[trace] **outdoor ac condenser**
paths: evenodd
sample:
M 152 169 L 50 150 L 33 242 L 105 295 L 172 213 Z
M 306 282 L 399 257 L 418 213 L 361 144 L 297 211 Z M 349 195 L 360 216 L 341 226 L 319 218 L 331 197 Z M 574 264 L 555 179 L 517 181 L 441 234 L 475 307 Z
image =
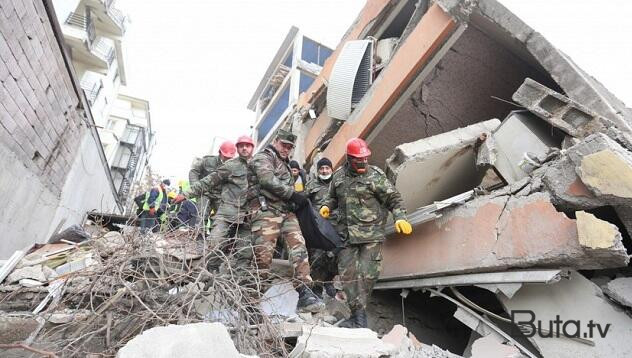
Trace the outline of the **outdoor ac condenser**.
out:
M 329 80 L 329 84 L 327 90 L 327 103 L 328 113 L 330 117 L 341 120 L 348 120 L 354 106 L 361 100 L 368 90 L 372 83 L 373 75 L 373 41 L 369 40 L 356 40 L 346 42 L 333 67 Z

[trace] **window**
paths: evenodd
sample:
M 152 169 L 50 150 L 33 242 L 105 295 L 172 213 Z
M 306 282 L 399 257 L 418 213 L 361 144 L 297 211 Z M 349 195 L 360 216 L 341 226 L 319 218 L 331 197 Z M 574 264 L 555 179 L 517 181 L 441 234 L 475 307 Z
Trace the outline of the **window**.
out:
M 332 54 L 332 50 L 305 37 L 303 38 L 301 58 L 305 61 L 323 66 L 326 59 Z
M 301 72 L 300 74 L 299 85 L 299 94 L 305 92 L 310 87 L 314 80 L 314 78 L 305 73 Z
M 124 133 L 123 134 L 121 140 L 123 142 L 132 144 L 136 143 L 137 138 L 140 131 L 140 128 L 135 126 L 127 126 Z
M 112 165 L 113 167 L 122 168 L 127 168 L 128 166 L 131 155 L 131 151 L 129 148 L 125 147 L 119 147 L 119 149 Z
M 289 86 L 286 86 L 279 98 L 277 100 L 262 120 L 258 128 L 258 143 L 262 140 L 274 126 L 288 107 L 289 103 Z

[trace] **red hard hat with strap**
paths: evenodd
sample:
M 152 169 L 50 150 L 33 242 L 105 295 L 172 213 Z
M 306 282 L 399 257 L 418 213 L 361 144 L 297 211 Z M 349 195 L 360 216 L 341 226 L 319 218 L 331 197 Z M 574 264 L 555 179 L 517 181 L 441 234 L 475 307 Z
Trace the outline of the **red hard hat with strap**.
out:
M 239 137 L 236 143 L 236 145 L 241 144 L 251 144 L 254 148 L 254 142 L 251 137 L 250 137 L 246 135 L 243 135 Z
M 367 144 L 363 139 L 359 138 L 352 138 L 347 142 L 346 149 L 346 155 L 357 158 L 365 158 L 370 156 L 371 152 Z
M 230 141 L 226 141 L 221 144 L 221 145 L 219 149 L 220 154 L 225 157 L 229 158 L 233 158 L 234 157 L 236 152 L 236 148 L 234 144 Z

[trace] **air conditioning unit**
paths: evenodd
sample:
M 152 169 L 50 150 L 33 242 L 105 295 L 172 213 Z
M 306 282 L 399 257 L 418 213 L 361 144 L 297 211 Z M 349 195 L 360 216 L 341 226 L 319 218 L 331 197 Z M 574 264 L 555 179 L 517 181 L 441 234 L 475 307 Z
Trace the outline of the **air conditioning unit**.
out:
M 376 59 L 378 59 L 378 67 L 383 67 L 389 62 L 393 55 L 400 38 L 395 37 L 383 39 L 377 42 L 376 51 Z
M 355 40 L 346 42 L 336 60 L 329 78 L 329 84 L 327 90 L 327 103 L 328 113 L 330 117 L 341 120 L 346 120 L 350 115 L 354 107 L 363 97 L 371 86 L 373 77 L 373 41 L 369 40 Z

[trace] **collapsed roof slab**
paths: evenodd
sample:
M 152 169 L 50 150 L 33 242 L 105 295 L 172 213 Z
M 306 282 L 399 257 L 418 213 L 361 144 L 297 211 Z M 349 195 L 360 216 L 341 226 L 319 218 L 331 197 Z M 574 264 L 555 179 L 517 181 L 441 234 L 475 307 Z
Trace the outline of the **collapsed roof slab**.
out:
M 474 146 L 483 133 L 489 134 L 501 124 L 497 118 L 486 121 L 409 143 L 402 144 L 396 148 L 394 153 L 387 161 L 387 174 L 401 194 L 406 208 L 411 211 L 439 200 L 445 199 L 466 191 L 479 185 L 485 172 L 477 169 L 475 161 L 476 155 Z
M 522 58 L 528 59 L 535 65 L 544 69 L 562 89 L 566 96 L 573 100 L 578 102 L 602 116 L 612 120 L 620 130 L 626 133 L 632 133 L 632 129 L 628 123 L 632 123 L 632 111 L 595 79 L 581 69 L 565 54 L 554 46 L 543 36 L 531 28 L 497 1 L 493 0 L 479 0 L 474 7 L 470 1 L 437 0 L 437 4 L 446 12 L 463 21 L 469 21 L 485 31 L 489 36 L 495 38 Z
M 497 197 L 487 196 L 477 198 L 459 207 L 446 211 L 442 217 L 415 227 L 412 237 L 405 238 L 392 236 L 385 242 L 383 252 L 383 272 L 380 278 L 386 280 L 435 276 L 468 272 L 486 272 L 514 268 L 537 267 L 572 267 L 578 269 L 612 268 L 626 266 L 629 258 L 616 231 L 609 247 L 594 248 L 580 244 L 576 221 L 557 211 L 551 203 L 547 193 L 536 193 L 520 197 L 501 196 Z

